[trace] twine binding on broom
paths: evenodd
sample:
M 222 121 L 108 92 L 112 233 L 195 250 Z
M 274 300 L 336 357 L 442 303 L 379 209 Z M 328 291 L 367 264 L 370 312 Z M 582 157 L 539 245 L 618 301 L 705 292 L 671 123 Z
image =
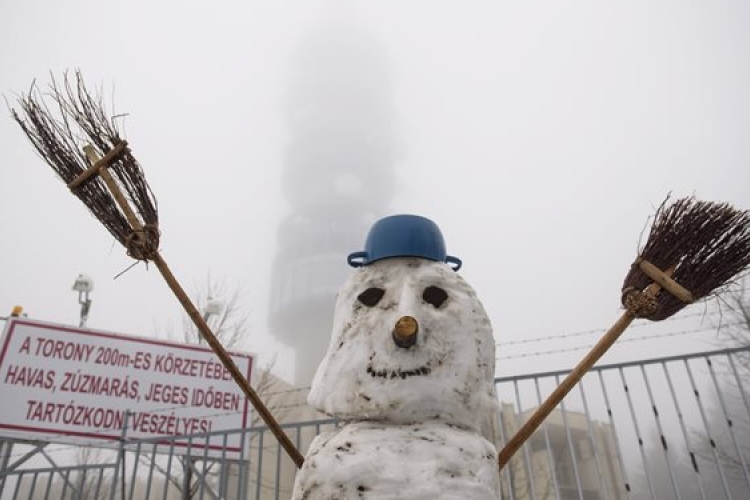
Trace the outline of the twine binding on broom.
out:
M 640 257 L 634 262 L 653 282 L 643 291 L 631 286 L 623 289 L 622 294 L 622 304 L 627 311 L 636 318 L 649 318 L 654 316 L 658 310 L 659 304 L 657 297 L 661 289 L 665 289 L 670 294 L 687 305 L 694 301 L 693 294 L 671 278 L 675 268 L 670 268 L 665 273 L 648 261 Z

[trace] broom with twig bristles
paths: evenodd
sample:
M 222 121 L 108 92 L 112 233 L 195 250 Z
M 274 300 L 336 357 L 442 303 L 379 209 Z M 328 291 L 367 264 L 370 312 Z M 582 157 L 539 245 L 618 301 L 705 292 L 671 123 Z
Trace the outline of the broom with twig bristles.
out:
M 615 342 L 635 318 L 643 318 L 654 321 L 664 320 L 688 305 L 709 295 L 729 282 L 750 265 L 750 212 L 736 210 L 731 205 L 700 201 L 689 196 L 668 205 L 669 197 L 658 208 L 646 243 L 627 274 L 622 287 L 622 304 L 625 310 L 622 315 L 508 442 L 498 455 L 499 469 L 503 468 L 515 453 L 585 374 Z
M 159 232 L 156 200 L 146 181 L 141 168 L 125 141 L 121 139 L 113 120 L 107 117 L 100 98 L 93 97 L 85 87 L 81 74 L 76 72 L 75 82 L 71 82 L 66 72 L 61 87 L 53 79 L 47 97 L 51 98 L 56 114 L 48 108 L 40 91 L 33 84 L 28 94 L 18 99 L 23 116 L 12 109 L 12 116 L 19 124 L 37 151 L 93 214 L 126 249 L 129 256 L 137 260 L 153 262 L 204 338 L 240 387 L 296 465 L 300 467 L 304 459 L 218 340 L 176 279 L 159 252 Z

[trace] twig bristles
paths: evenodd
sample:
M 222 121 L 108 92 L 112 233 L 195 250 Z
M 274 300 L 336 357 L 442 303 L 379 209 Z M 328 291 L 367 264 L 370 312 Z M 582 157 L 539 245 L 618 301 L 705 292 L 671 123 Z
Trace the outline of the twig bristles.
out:
M 27 94 L 20 97 L 18 101 L 21 112 L 11 109 L 12 116 L 19 124 L 37 151 L 67 185 L 80 176 L 90 165 L 82 147 L 90 143 L 100 156 L 104 156 L 123 141 L 114 122 L 108 119 L 101 97 L 95 97 L 86 88 L 79 71 L 72 80 L 66 72 L 60 85 L 53 78 L 47 93 L 42 93 L 34 83 Z M 142 225 L 158 235 L 158 218 L 156 201 L 146 181 L 140 165 L 127 149 L 108 165 L 112 176 L 133 207 Z M 94 176 L 73 190 L 95 216 L 121 244 L 126 245 L 133 228 L 113 199 L 102 179 Z M 48 107 L 45 98 L 52 101 L 54 111 Z
M 688 196 L 669 204 L 667 198 L 658 209 L 647 242 L 623 282 L 623 298 L 633 290 L 643 291 L 652 281 L 639 265 L 644 259 L 662 270 L 673 269 L 672 278 L 691 293 L 694 300 L 700 300 L 728 283 L 750 265 L 750 213 L 735 209 L 729 204 L 700 201 Z M 686 302 L 663 290 L 657 297 L 657 307 L 653 313 L 645 317 L 651 320 L 662 320 L 673 315 L 685 306 Z

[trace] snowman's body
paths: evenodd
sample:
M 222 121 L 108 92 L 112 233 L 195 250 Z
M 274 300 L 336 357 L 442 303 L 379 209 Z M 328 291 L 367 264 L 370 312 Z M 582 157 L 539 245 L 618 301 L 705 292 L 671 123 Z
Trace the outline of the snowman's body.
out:
M 295 499 L 315 500 L 352 499 L 385 500 L 495 500 L 499 499 L 497 457 L 495 447 L 477 433 L 438 422 L 409 425 L 397 425 L 369 422 L 356 422 L 344 426 L 336 432 L 322 434 L 313 441 L 297 480 Z
M 473 289 L 445 263 L 417 258 L 392 258 L 373 263 L 354 272 L 339 293 L 330 347 L 315 376 L 308 401 L 317 408 L 343 421 L 339 430 L 318 436 L 312 443 L 295 484 L 293 500 L 397 500 L 435 499 L 496 500 L 500 497 L 495 447 L 480 434 L 480 425 L 496 415 L 497 399 L 494 386 L 495 346 L 490 322 Z M 405 322 L 412 326 L 405 331 L 394 326 Z

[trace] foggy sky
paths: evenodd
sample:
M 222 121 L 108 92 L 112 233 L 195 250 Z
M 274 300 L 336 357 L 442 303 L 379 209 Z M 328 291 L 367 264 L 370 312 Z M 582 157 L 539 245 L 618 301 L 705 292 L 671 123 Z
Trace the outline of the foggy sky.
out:
M 116 113 L 128 112 L 123 130 L 158 200 L 163 255 L 188 291 L 198 290 L 208 274 L 242 287 L 253 330 L 243 347 L 267 360 L 276 355 L 278 372 L 288 375 L 292 369 L 284 347 L 267 334 L 268 294 L 277 225 L 289 211 L 280 190 L 285 137 L 284 92 L 296 44 L 332 16 L 340 16 L 379 39 L 391 62 L 396 126 L 401 143 L 393 211 L 428 216 L 441 226 L 450 253 L 464 260 L 461 272 L 477 290 L 493 322 L 498 343 L 606 327 L 618 316 L 620 287 L 648 217 L 669 192 L 750 207 L 750 5 L 745 2 L 642 1 L 613 6 L 591 1 L 562 6 L 487 2 L 351 2 L 347 7 L 328 2 L 185 2 L 170 4 L 140 1 L 112 4 L 81 0 L 60 3 L 34 0 L 0 3 L 0 90 L 12 106 L 15 92 L 26 91 L 34 78 L 43 86 L 66 69 L 80 68 L 88 82 L 102 86 Z M 131 262 L 122 249 L 36 155 L 8 112 L 0 124 L 0 315 L 19 303 L 36 319 L 71 324 L 78 322 L 76 295 L 69 288 L 81 271 L 96 280 L 89 327 L 137 335 L 162 335 L 181 326 L 180 307 L 156 271 L 140 265 L 113 281 Z M 669 354 L 703 348 L 717 339 L 707 331 L 674 339 L 620 345 L 607 359 Z M 570 366 L 583 351 L 499 361 L 498 375 Z M 499 347 L 498 355 L 559 349 L 594 342 L 585 336 L 566 341 Z M 697 317 L 664 324 L 664 332 L 700 328 Z M 631 336 L 643 336 L 647 328 L 638 328 Z

